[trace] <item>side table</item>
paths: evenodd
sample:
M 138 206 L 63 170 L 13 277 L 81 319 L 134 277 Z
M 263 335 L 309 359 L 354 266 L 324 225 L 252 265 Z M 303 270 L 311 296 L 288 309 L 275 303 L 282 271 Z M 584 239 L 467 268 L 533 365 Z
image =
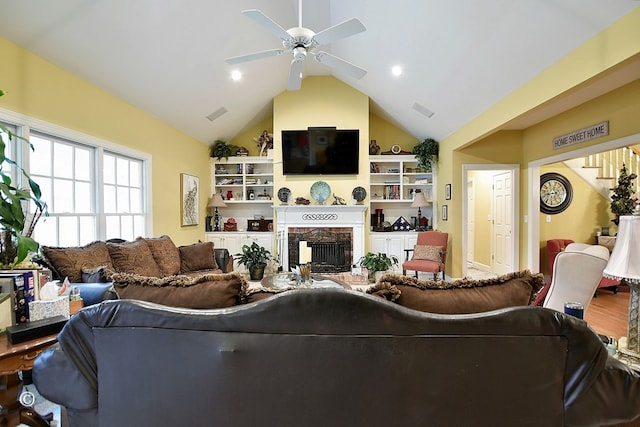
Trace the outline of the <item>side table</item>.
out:
M 0 334 L 0 404 L 2 408 L 0 415 L 0 427 L 11 427 L 23 423 L 35 426 L 49 426 L 48 420 L 38 414 L 30 408 L 23 407 L 18 400 L 23 387 L 17 372 L 32 369 L 34 361 L 39 354 L 57 341 L 57 333 L 14 345 L 8 342 L 6 334 Z

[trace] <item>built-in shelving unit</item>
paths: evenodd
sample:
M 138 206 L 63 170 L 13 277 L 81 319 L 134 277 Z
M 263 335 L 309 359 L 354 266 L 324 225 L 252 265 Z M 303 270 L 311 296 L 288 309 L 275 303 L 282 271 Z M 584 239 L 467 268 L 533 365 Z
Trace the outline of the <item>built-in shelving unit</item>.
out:
M 422 216 L 429 218 L 429 226 L 434 227 L 437 222 L 436 213 L 436 172 L 434 166 L 429 172 L 418 169 L 418 162 L 414 155 L 373 155 L 369 157 L 370 167 L 370 181 L 369 200 L 372 213 L 379 209 L 383 209 L 386 213 L 385 218 L 392 222 L 395 218 L 402 216 L 411 223 L 410 217 L 416 214 L 410 206 L 413 201 L 415 192 L 419 191 L 424 193 L 431 206 L 421 208 Z
M 273 204 L 273 160 L 267 157 L 245 156 L 237 156 L 219 160 L 211 158 L 211 187 L 214 193 L 219 192 L 227 204 L 244 203 L 253 203 Z

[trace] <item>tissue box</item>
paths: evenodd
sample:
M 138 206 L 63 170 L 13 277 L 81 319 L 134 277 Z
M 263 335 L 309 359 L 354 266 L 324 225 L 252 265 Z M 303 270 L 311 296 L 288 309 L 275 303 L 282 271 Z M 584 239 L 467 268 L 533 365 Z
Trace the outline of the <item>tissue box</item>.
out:
M 51 300 L 41 300 L 29 302 L 29 321 L 35 321 L 51 317 L 58 316 L 70 317 L 69 302 L 69 296 L 61 296 Z

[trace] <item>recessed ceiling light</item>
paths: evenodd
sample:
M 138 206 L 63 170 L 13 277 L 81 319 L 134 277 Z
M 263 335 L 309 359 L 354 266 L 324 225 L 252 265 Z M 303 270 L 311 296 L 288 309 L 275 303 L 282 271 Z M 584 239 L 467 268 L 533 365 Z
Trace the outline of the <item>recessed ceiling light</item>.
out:
M 240 71 L 236 70 L 235 70 L 231 72 L 231 77 L 233 81 L 237 81 L 241 80 L 242 76 L 242 74 Z
M 398 65 L 394 66 L 391 69 L 392 74 L 397 77 L 401 75 L 402 75 L 403 71 L 402 67 Z

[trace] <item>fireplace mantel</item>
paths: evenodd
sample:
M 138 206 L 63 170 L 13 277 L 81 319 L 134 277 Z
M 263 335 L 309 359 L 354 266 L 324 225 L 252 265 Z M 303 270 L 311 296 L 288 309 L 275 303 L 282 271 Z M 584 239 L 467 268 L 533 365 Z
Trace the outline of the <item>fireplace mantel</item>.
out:
M 314 228 L 341 227 L 352 228 L 353 238 L 353 263 L 357 262 L 364 255 L 365 243 L 365 213 L 367 209 L 367 205 L 280 205 L 274 207 L 276 214 L 276 222 L 278 234 L 281 264 L 284 270 L 289 271 L 288 258 L 288 228 L 302 228 L 307 227 Z

